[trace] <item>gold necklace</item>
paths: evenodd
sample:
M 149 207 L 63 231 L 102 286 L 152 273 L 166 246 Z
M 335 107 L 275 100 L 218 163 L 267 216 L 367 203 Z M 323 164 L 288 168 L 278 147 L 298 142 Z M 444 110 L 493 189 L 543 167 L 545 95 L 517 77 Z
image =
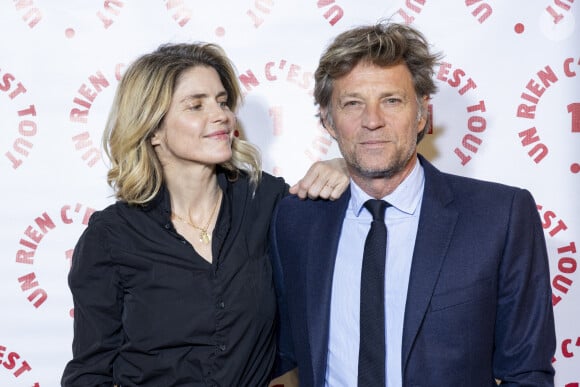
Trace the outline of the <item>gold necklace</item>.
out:
M 207 232 L 210 223 L 213 218 L 219 202 L 221 201 L 219 195 L 210 216 L 205 225 L 205 227 L 200 227 L 194 224 L 189 220 L 187 220 L 172 212 L 172 218 L 180 221 L 200 231 L 199 237 L 199 241 L 207 245 L 211 240 L 211 235 Z

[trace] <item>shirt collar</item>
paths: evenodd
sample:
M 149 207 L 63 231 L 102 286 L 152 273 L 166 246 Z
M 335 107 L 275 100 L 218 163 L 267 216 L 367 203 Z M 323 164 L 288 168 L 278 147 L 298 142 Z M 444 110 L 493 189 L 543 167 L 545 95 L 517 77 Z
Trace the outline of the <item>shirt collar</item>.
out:
M 419 161 L 417 161 L 412 171 L 393 192 L 382 198 L 403 213 L 412 214 L 416 211 L 423 191 L 424 181 L 424 170 Z M 351 179 L 350 189 L 351 193 L 351 197 L 349 205 L 349 209 L 358 217 L 361 213 L 364 203 L 369 199 L 373 198 L 366 193 Z

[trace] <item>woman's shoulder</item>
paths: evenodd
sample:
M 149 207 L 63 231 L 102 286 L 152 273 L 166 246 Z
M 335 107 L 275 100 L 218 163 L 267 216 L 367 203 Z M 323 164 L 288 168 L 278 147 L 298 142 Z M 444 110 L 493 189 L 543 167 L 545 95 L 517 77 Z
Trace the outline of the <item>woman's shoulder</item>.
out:
M 262 172 L 262 174 L 261 183 L 267 186 L 275 187 L 279 187 L 277 188 L 283 187 L 287 185 L 284 179 L 285 178 L 274 176 L 266 172 Z
M 110 204 L 102 209 L 95 211 L 90 217 L 88 225 L 94 227 L 104 227 L 121 224 L 127 221 L 127 219 L 134 217 L 137 212 L 141 212 L 143 210 L 133 205 L 130 205 L 121 201 L 117 201 L 111 204 Z
M 253 192 L 254 199 L 271 198 L 276 202 L 277 202 L 283 197 L 287 195 L 289 187 L 283 178 L 274 176 L 268 173 L 263 172 L 260 180 L 257 186 L 250 188 L 255 188 Z
M 249 192 L 252 192 L 254 196 L 260 194 L 282 193 L 287 191 L 288 186 L 283 178 L 274 176 L 266 172 L 262 172 L 259 180 L 257 183 L 252 181 L 249 175 L 243 171 L 239 171 L 235 177 L 236 178 L 228 178 L 228 184 L 238 187 Z

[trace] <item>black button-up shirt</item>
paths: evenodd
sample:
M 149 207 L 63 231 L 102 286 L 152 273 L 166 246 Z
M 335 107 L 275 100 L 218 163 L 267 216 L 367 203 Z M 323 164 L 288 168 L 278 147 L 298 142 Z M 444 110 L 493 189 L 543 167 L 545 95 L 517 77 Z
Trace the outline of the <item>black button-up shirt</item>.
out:
M 213 262 L 209 263 L 199 256 L 188 242 L 176 232 L 170 219 L 171 207 L 168 193 L 164 190 L 148 206 L 140 207 L 118 202 L 92 216 L 88 226 L 76 246 L 69 278 L 75 308 L 73 358 L 67 365 L 62 380 L 62 386 L 156 386 L 264 386 L 268 383 L 275 353 L 274 335 L 275 299 L 267 250 L 269 222 L 276 203 L 288 190 L 283 180 L 265 174 L 255 192 L 244 175 L 231 183 L 220 173 L 218 179 L 224 195 L 212 240 Z

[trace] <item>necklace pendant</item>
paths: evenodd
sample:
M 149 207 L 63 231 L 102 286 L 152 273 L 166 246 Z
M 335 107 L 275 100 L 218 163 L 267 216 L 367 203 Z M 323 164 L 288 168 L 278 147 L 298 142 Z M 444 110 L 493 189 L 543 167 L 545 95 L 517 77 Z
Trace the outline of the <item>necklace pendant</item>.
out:
M 207 245 L 211 241 L 211 237 L 210 236 L 207 232 L 208 231 L 202 230 L 200 233 L 200 242 L 201 242 Z

